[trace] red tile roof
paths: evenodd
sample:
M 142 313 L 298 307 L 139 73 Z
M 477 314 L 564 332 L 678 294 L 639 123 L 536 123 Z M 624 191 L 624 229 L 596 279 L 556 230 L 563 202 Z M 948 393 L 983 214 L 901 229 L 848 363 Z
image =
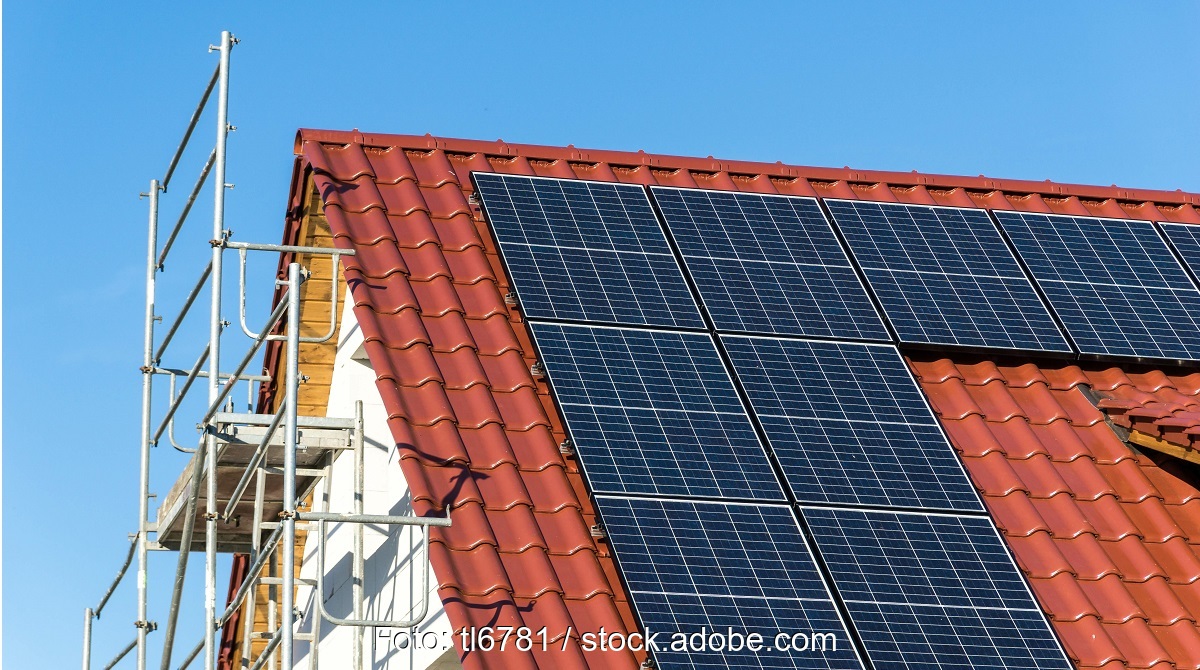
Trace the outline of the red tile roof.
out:
M 358 249 L 343 267 L 418 514 L 451 510 L 452 528 L 434 531 L 431 559 L 452 627 L 499 625 L 545 626 L 558 643 L 564 631 L 628 630 L 636 624 L 607 546 L 588 533 L 596 519 L 576 463 L 558 451 L 565 432 L 544 383 L 529 375 L 532 348 L 521 316 L 503 301 L 509 287 L 492 237 L 472 196 L 471 170 L 802 195 L 1137 218 L 1200 223 L 1200 194 L 740 162 L 410 136 L 303 130 L 297 136 L 289 231 L 295 229 L 309 176 L 317 186 L 337 245 Z M 1149 421 L 1165 432 L 1195 409 L 1199 378 L 1025 365 L 1012 367 L 917 360 L 913 365 L 1070 652 L 1081 667 L 1200 667 L 1200 493 L 1180 472 L 1134 452 L 1119 439 L 1081 389 L 1089 383 L 1118 411 L 1113 421 Z M 462 657 L 467 668 L 634 668 L 642 658 L 623 653 L 583 654 L 573 640 L 567 653 L 467 653 Z

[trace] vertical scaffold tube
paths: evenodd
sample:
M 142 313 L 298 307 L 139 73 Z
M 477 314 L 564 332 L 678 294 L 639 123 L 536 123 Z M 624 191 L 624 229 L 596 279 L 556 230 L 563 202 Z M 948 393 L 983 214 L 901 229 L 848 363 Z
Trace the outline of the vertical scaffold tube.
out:
M 365 458 L 363 404 L 359 399 L 355 404 L 355 418 L 353 444 L 354 448 L 354 514 L 362 516 L 365 512 Z M 364 524 L 353 524 L 354 551 L 352 590 L 353 594 L 353 614 L 356 619 L 365 619 L 363 611 L 365 580 Z M 352 631 L 353 636 L 352 667 L 356 670 L 363 670 L 363 658 L 364 628 L 355 626 Z
M 91 643 L 92 633 L 93 612 L 92 608 L 85 608 L 85 617 L 83 639 L 82 670 L 90 670 Z
M 224 237 L 224 206 L 226 183 L 226 142 L 229 128 L 228 115 L 229 64 L 233 38 L 229 31 L 223 31 L 221 35 L 218 92 L 216 155 L 214 167 L 214 208 L 212 250 L 212 293 L 210 313 L 208 399 L 209 404 L 215 403 L 219 395 L 220 336 L 222 328 L 221 305 L 222 277 L 222 257 Z M 216 597 L 217 593 L 216 573 L 217 522 L 218 518 L 216 480 L 216 446 L 214 433 L 210 428 L 207 432 L 206 468 L 205 563 L 205 636 L 204 640 L 205 670 L 215 670 Z
M 150 181 L 149 202 L 148 248 L 147 255 L 143 361 L 142 366 L 142 394 L 140 442 L 139 446 L 140 460 L 138 513 L 137 560 L 137 644 L 136 661 L 138 670 L 146 670 L 148 621 L 147 610 L 148 595 L 147 590 L 148 578 L 147 532 L 150 477 L 150 450 L 153 348 L 153 340 L 157 262 L 157 233 L 160 184 L 156 178 Z
M 293 666 L 294 581 L 296 490 L 296 451 L 298 439 L 298 393 L 299 377 L 298 362 L 299 348 L 301 267 L 297 262 L 288 265 L 287 352 L 286 390 L 285 395 L 287 428 L 284 448 L 283 497 L 283 534 L 281 630 L 281 668 L 291 670 Z

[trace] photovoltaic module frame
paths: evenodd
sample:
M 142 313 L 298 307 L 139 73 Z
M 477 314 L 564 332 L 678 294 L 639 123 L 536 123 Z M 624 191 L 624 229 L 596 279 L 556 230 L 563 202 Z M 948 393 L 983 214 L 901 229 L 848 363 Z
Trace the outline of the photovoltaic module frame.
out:
M 803 507 L 801 511 L 876 669 L 926 669 L 1067 670 L 1073 667 L 991 521 L 988 517 L 901 513 L 885 511 Z
M 985 210 L 848 200 L 826 199 L 825 203 L 899 337 L 904 343 L 1029 350 L 1071 353 L 1070 346 Z
M 1200 360 L 1200 293 L 1151 222 L 1144 221 L 1043 214 L 996 210 L 995 215 L 1065 326 L 1081 353 L 1175 360 Z
M 1190 224 L 1160 223 L 1159 225 L 1170 242 L 1179 253 L 1187 267 L 1194 277 L 1200 277 L 1200 225 Z
M 730 336 L 721 337 L 757 416 L 798 502 L 848 504 L 984 512 L 981 501 L 900 354 L 892 345 Z
M 538 351 L 591 486 L 596 492 L 783 501 L 784 495 L 768 459 L 709 334 L 530 322 Z
M 881 341 L 892 339 L 815 198 L 652 186 L 650 190 L 718 331 L 795 335 Z
M 611 323 L 701 329 L 705 327 L 690 291 L 642 187 L 615 183 L 552 179 L 476 172 L 472 176 L 525 314 L 528 318 L 548 318 Z
M 726 650 L 678 651 L 663 649 L 653 654 L 660 668 L 707 670 L 714 668 L 770 668 L 816 670 L 861 670 L 863 666 L 795 518 L 788 506 L 621 498 L 596 495 L 597 506 L 645 629 L 662 633 L 661 645 L 675 632 L 756 632 L 765 637 L 769 648 L 758 653 Z M 773 648 L 776 632 L 805 634 L 822 647 L 788 651 Z

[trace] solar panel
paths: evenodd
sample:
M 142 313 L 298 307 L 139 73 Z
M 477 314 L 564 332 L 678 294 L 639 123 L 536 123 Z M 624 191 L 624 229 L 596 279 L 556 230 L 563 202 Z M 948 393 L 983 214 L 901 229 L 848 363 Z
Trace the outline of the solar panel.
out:
M 595 492 L 769 500 L 781 500 L 785 498 L 710 335 L 607 327 L 571 326 L 530 322 L 538 351 L 590 484 Z
M 1120 355 L 1178 360 L 1200 360 L 1200 294 L 1151 223 L 1145 221 L 1105 219 L 1005 211 L 994 212 L 1082 354 Z
M 983 511 L 980 500 L 899 353 L 890 345 L 827 342 L 774 338 L 721 336 L 733 365 L 797 500 L 807 502 Z
M 989 518 L 803 507 L 802 513 L 872 661 L 877 668 L 1002 668 L 1007 670 L 1071 668 L 1056 638 Z
M 984 210 L 826 199 L 828 208 L 902 342 L 911 343 L 1068 352 L 1072 350 Z
M 832 634 L 823 651 L 808 649 L 800 651 L 767 650 L 757 653 L 725 651 L 663 650 L 654 654 L 659 668 L 862 668 L 855 651 L 790 509 L 779 506 L 634 499 L 597 496 L 597 507 L 645 629 L 660 632 L 660 647 L 668 643 L 674 632 L 723 631 L 758 632 L 771 644 L 776 632 Z
M 685 264 L 716 327 L 727 331 L 800 335 L 889 341 L 888 333 L 815 199 L 746 193 L 651 187 L 651 192 L 685 260 Z
M 477 172 L 472 175 L 526 317 L 547 318 L 688 328 L 705 328 L 698 309 L 642 187 L 634 185 L 540 178 Z
M 1170 242 L 1175 247 L 1194 276 L 1200 276 L 1200 226 L 1193 224 L 1184 224 L 1164 223 L 1160 225 Z

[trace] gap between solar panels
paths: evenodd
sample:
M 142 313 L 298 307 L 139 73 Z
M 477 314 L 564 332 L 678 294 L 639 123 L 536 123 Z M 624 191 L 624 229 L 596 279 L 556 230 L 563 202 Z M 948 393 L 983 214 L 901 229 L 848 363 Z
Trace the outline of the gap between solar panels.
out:
M 1069 668 L 1065 655 L 1029 592 L 1005 591 L 1003 606 L 983 612 L 958 602 L 954 584 L 937 583 L 934 603 L 888 587 L 907 579 L 911 561 L 942 565 L 948 580 L 981 573 L 1024 587 L 1024 579 L 997 534 L 954 451 L 894 345 L 868 341 L 890 337 L 835 228 L 812 199 L 474 173 L 475 182 L 546 376 L 643 626 L 651 630 L 748 626 L 752 622 L 820 628 L 846 642 L 837 654 L 776 653 L 737 658 L 693 649 L 654 655 L 661 667 L 959 667 L 959 659 L 940 655 L 946 644 L 968 650 L 972 664 L 988 659 L 1008 668 Z M 856 581 L 845 574 L 846 560 L 879 558 L 846 551 L 826 529 L 863 527 L 900 533 L 913 555 L 880 564 Z M 986 528 L 993 552 L 949 552 L 934 517 L 958 523 L 960 546 Z M 1001 332 L 1011 344 L 1024 335 L 1053 350 L 1054 322 L 1047 328 Z M 981 278 L 1017 280 L 1014 261 Z M 938 269 L 891 269 L 950 276 L 944 257 Z M 992 249 L 1004 244 L 990 220 Z M 943 293 L 923 288 L 936 309 Z M 911 623 L 928 616 L 929 626 L 914 629 Z M 802 318 L 813 309 L 823 315 L 818 321 Z M 987 231 L 975 218 L 977 237 Z M 861 221 L 875 214 L 855 210 Z

